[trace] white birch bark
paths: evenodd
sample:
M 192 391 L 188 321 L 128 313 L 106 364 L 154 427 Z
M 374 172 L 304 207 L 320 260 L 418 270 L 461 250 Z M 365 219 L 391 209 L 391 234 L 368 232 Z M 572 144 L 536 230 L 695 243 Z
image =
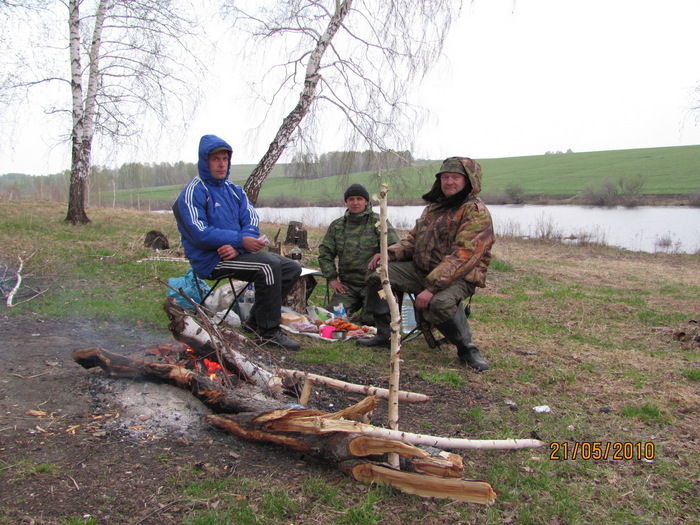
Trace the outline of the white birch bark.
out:
M 284 119 L 267 151 L 246 182 L 244 188 L 251 202 L 256 204 L 262 184 L 271 171 L 290 141 L 290 139 L 302 120 L 307 114 L 316 96 L 317 86 L 321 78 L 321 61 L 332 40 L 340 27 L 352 6 L 353 0 L 336 0 L 335 12 L 331 17 L 324 33 L 318 40 L 316 46 L 310 55 L 306 70 L 303 87 L 297 105 Z

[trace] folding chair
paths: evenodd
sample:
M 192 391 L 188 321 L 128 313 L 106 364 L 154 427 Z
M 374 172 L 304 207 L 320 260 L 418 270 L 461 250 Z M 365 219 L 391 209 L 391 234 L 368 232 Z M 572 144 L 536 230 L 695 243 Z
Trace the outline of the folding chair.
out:
M 219 286 L 223 281 L 228 281 L 233 296 L 233 300 L 222 317 L 222 320 L 225 319 L 232 310 L 240 317 L 241 313 L 238 304 L 238 299 L 242 293 L 246 290 L 249 284 L 248 281 L 237 293 L 234 283 L 235 280 L 230 276 L 225 276 L 216 280 L 207 293 L 202 298 L 199 304 L 204 307 L 205 302 Z M 205 281 L 195 274 L 195 280 L 200 292 L 201 297 L 204 289 L 200 283 Z M 236 281 L 240 283 L 244 281 Z

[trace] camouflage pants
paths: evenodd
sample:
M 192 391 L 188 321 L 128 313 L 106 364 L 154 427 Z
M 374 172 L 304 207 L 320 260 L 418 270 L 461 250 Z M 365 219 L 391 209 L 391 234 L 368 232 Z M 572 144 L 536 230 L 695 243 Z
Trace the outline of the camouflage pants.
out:
M 342 303 L 349 316 L 362 310 L 359 320 L 360 324 L 373 325 L 373 318 L 372 314 L 367 312 L 365 306 L 366 291 L 367 289 L 366 285 L 349 285 L 344 283 L 347 292 L 340 294 L 335 293 L 332 297 L 328 306 L 329 310 L 333 311 L 333 307 Z
M 458 305 L 461 306 L 462 301 L 474 294 L 476 286 L 463 280 L 459 280 L 447 288 L 436 293 L 427 308 L 420 312 L 423 318 L 431 324 L 436 325 L 452 320 L 456 312 Z M 425 284 L 428 273 L 420 269 L 411 261 L 389 262 L 389 278 L 393 292 L 401 292 L 416 295 L 425 290 Z M 380 276 L 375 272 L 368 272 L 366 277 L 367 287 L 367 310 L 373 314 L 389 313 L 387 301 L 379 298 L 377 293 L 381 287 Z

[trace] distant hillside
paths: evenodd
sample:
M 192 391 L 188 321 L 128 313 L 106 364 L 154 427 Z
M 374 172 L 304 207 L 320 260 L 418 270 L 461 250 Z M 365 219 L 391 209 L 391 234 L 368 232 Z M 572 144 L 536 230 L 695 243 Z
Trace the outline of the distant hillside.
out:
M 617 189 L 621 180 L 630 183 L 638 179 L 644 181 L 638 193 L 645 195 L 689 195 L 700 191 L 700 146 L 627 150 L 600 152 L 553 154 L 535 156 L 493 159 L 477 159 L 483 167 L 482 193 L 489 203 L 499 201 L 515 187 L 519 188 L 525 202 L 548 196 L 556 200 L 578 196 L 586 188 L 602 191 Z M 405 168 L 381 174 L 367 172 L 308 181 L 280 178 L 266 181 L 260 194 L 260 201 L 282 204 L 286 201 L 296 200 L 301 203 L 340 202 L 343 191 L 349 183 L 356 182 L 364 184 L 370 192 L 378 193 L 380 182 L 388 182 L 390 199 L 419 199 L 434 182 L 434 176 L 442 160 L 434 160 L 414 168 Z
M 637 204 L 646 202 L 641 196 L 665 196 L 665 201 L 681 195 L 689 202 L 693 198 L 700 200 L 700 146 L 691 146 L 580 153 L 562 153 L 510 158 L 478 159 L 484 170 L 482 194 L 487 202 L 529 202 L 546 200 L 561 201 L 567 199 L 592 204 L 629 203 L 618 199 L 625 194 L 637 196 Z M 259 205 L 289 206 L 342 204 L 342 192 L 351 182 L 363 183 L 371 193 L 377 193 L 382 182 L 388 183 L 390 199 L 397 203 L 420 203 L 420 197 L 432 184 L 441 160 L 417 162 L 418 166 L 380 172 L 362 172 L 310 180 L 284 177 L 284 165 L 280 164 L 265 182 L 260 193 Z M 99 172 L 90 183 L 90 205 L 135 207 L 150 209 L 168 209 L 185 183 L 195 174 L 196 165 L 179 163 L 172 167 L 178 175 L 163 173 L 156 184 L 148 186 L 139 181 L 150 179 L 133 174 L 139 170 L 166 170 L 167 166 L 126 165 L 117 170 Z M 47 194 L 48 178 L 13 175 L 0 176 L 0 196 L 15 198 L 34 198 L 60 200 L 64 197 L 55 191 Z M 232 165 L 231 179 L 242 186 L 255 165 Z M 54 176 L 63 193 L 67 187 L 67 175 Z M 585 198 L 599 198 L 600 202 L 584 202 Z M 613 195 L 619 200 L 606 202 L 605 198 Z

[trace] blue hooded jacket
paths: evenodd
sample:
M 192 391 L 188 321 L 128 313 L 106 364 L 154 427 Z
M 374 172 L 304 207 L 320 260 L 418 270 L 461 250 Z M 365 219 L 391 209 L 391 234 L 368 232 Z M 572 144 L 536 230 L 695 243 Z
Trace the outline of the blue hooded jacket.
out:
M 173 208 L 185 253 L 196 274 L 202 278 L 208 279 L 216 265 L 222 260 L 216 250 L 223 245 L 230 245 L 240 252 L 245 253 L 242 242 L 244 237 L 260 237 L 259 218 L 243 189 L 228 180 L 230 173 L 230 157 L 226 177 L 221 180 L 215 179 L 210 172 L 208 158 L 210 152 L 216 148 L 224 147 L 231 151 L 231 147 L 225 141 L 214 135 L 206 135 L 200 138 L 198 168 L 199 176 L 194 178 L 182 191 Z

